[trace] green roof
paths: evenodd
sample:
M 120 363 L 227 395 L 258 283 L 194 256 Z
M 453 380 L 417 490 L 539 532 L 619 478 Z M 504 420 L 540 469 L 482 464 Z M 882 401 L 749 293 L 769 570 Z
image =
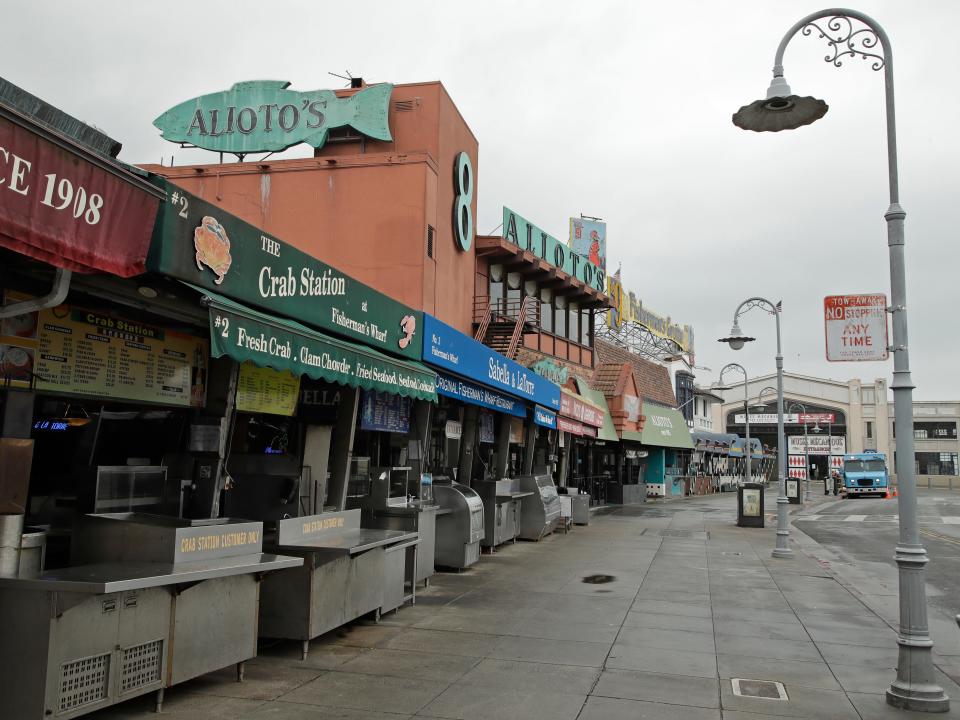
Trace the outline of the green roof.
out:
M 641 441 L 645 445 L 656 447 L 664 447 L 690 449 L 694 447 L 693 442 L 686 421 L 677 409 L 644 403 L 642 411 L 646 418 L 644 424 Z
M 603 426 L 598 429 L 597 439 L 616 442 L 620 439 L 617 435 L 606 401 L 604 394 L 600 391 L 591 389 L 586 381 L 579 378 L 575 378 L 579 393 L 584 397 L 600 407 L 603 411 Z

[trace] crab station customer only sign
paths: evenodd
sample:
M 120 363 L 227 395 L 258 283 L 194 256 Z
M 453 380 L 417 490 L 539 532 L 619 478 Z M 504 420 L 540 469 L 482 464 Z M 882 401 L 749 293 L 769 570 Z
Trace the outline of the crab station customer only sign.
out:
M 881 361 L 889 358 L 889 350 L 886 295 L 881 294 L 827 296 L 824 300 L 826 359 L 833 362 L 856 361 Z

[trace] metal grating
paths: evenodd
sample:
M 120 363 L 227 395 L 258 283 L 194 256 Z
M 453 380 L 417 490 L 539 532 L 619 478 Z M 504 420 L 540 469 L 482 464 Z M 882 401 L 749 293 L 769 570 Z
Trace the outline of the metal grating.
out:
M 160 681 L 164 641 L 160 639 L 122 650 L 121 661 L 120 693 L 124 694 L 136 689 Z
M 684 538 L 703 540 L 708 540 L 710 536 L 708 531 L 681 530 L 675 529 L 662 529 L 658 532 L 661 537 Z
M 61 668 L 58 712 L 63 712 L 101 701 L 107 697 L 110 660 L 110 653 L 101 655 L 85 658 L 62 664 Z
M 766 699 L 786 701 L 788 697 L 783 683 L 776 681 L 733 678 L 731 681 L 733 691 L 736 696 Z

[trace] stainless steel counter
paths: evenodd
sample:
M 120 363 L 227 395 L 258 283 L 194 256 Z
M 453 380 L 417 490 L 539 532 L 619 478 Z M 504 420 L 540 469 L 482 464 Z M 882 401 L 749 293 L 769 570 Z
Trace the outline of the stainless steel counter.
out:
M 276 537 L 269 540 L 270 549 L 304 557 L 304 565 L 270 575 L 264 580 L 260 597 L 259 629 L 262 636 L 301 640 L 304 659 L 308 653 L 310 640 L 371 612 L 378 618 L 381 611 L 394 609 L 408 599 L 415 602 L 415 580 L 406 573 L 407 553 L 412 553 L 411 569 L 415 573 L 418 532 L 400 530 L 361 528 L 361 510 L 353 510 L 280 520 Z M 408 580 L 412 591 L 408 594 L 404 591 Z
M 0 611 L 4 640 L 0 645 L 0 696 L 11 717 L 28 719 L 56 716 L 59 720 L 78 716 L 156 690 L 158 708 L 162 705 L 164 688 L 235 663 L 241 680 L 244 661 L 256 655 L 257 596 L 261 577 L 270 571 L 302 565 L 304 559 L 262 553 L 262 524 L 226 519 L 200 522 L 128 513 L 83 517 L 76 527 L 73 555 L 78 564 L 68 568 L 48 571 L 36 579 L 5 579 L 0 582 Z
M 75 566 L 57 570 L 51 570 L 34 579 L 0 578 L 0 589 L 89 594 L 103 594 L 196 582 L 239 574 L 265 572 L 303 565 L 303 558 L 261 554 L 177 564 L 141 562 L 103 563 Z

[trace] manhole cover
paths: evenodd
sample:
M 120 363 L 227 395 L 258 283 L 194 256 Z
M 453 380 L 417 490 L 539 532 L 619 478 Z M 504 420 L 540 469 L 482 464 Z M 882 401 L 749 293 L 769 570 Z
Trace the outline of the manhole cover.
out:
M 784 686 L 781 682 L 775 681 L 748 679 L 741 679 L 735 678 L 731 680 L 733 692 L 737 696 L 777 700 L 786 701 L 788 697 Z
M 595 574 L 584 577 L 582 581 L 583 583 L 592 584 L 603 584 L 612 582 L 616 579 L 614 576 L 605 574 Z

